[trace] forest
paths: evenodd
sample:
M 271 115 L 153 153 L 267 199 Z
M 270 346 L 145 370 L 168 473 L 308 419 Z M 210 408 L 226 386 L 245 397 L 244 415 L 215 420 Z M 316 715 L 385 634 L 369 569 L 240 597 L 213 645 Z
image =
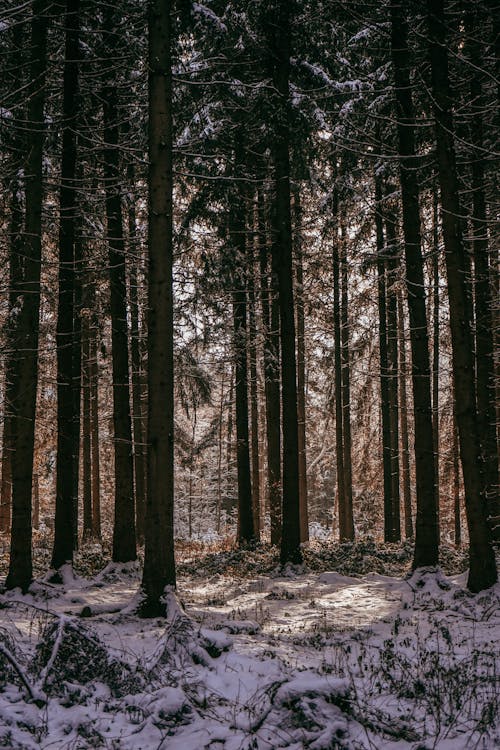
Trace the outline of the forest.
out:
M 492 0 L 204 0 L 3 0 L 0 17 L 0 748 L 30 749 L 193 750 L 463 750 L 498 747 L 499 733 L 500 356 L 499 191 L 500 6 Z

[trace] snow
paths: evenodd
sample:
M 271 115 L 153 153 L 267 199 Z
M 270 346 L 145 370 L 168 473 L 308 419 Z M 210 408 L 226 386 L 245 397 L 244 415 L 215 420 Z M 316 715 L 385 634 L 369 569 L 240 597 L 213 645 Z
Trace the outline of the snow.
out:
M 241 750 L 373 748 L 459 750 L 498 747 L 496 676 L 498 672 L 499 586 L 474 596 L 465 589 L 465 574 L 446 576 L 438 569 L 421 569 L 406 579 L 373 572 L 357 576 L 304 567 L 242 574 L 230 566 L 230 554 L 222 557 L 219 571 L 207 576 L 202 566 L 181 573 L 178 589 L 184 607 L 176 605 L 173 592 L 168 594 L 169 619 L 138 620 L 130 603 L 136 601 L 140 578 L 139 564 L 108 565 L 97 577 L 85 579 L 65 570 L 62 585 L 41 579 L 27 596 L 17 591 L 0 595 L 0 646 L 15 650 L 13 656 L 34 691 L 31 698 L 23 682 L 6 669 L 0 655 L 0 748 L 111 748 L 123 750 Z M 87 659 L 97 659 L 102 644 L 111 661 L 95 668 L 100 678 L 87 680 L 85 652 L 80 658 L 76 644 L 69 660 L 83 665 L 78 679 L 65 679 L 65 638 L 79 633 L 84 643 L 95 644 Z M 40 648 L 49 626 L 56 629 L 41 661 Z M 113 665 L 120 664 L 122 682 L 101 675 L 116 675 Z M 84 608 L 91 616 L 81 618 Z
M 209 8 L 205 5 L 193 1 L 192 7 L 192 11 L 194 15 L 199 17 L 203 19 L 214 26 L 219 32 L 227 32 L 227 27 L 215 13 Z

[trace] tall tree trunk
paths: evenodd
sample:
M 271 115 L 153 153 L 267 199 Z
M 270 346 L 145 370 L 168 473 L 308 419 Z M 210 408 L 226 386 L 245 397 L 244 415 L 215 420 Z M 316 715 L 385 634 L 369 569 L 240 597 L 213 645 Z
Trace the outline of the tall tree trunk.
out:
M 2 453 L 0 499 L 0 532 L 10 532 L 11 524 L 12 479 L 11 456 L 12 451 L 11 408 L 13 397 L 13 381 L 16 364 L 16 353 L 14 343 L 16 295 L 22 279 L 23 270 L 22 253 L 24 211 L 22 203 L 24 188 L 22 180 L 23 155 L 25 151 L 24 137 L 16 126 L 12 135 L 12 146 L 13 156 L 11 170 L 13 174 L 8 188 L 10 193 L 9 252 L 9 317 L 6 328 L 8 344 L 8 350 L 5 363 L 4 418 L 2 441 Z M 15 62 L 13 73 L 13 89 L 18 93 L 24 82 L 22 59 L 24 43 L 24 32 L 22 24 L 14 24 L 12 32 L 12 58 Z M 19 111 L 19 117 L 24 121 L 26 117 L 23 104 Z
M 56 570 L 73 559 L 75 524 L 75 509 L 74 494 L 76 465 L 74 460 L 75 444 L 78 439 L 75 435 L 74 367 L 75 287 L 75 233 L 77 202 L 76 183 L 76 159 L 77 155 L 76 122 L 78 107 L 78 73 L 80 10 L 79 0 L 66 0 L 65 32 L 66 36 L 63 87 L 63 138 L 60 191 L 59 260 L 59 292 L 57 316 L 57 441 L 55 531 L 51 565 Z
M 73 550 L 77 550 L 79 543 L 79 494 L 80 460 L 81 416 L 82 388 L 82 333 L 81 326 L 82 294 L 83 290 L 82 285 L 83 258 L 82 251 L 82 233 L 81 222 L 77 221 L 75 216 L 74 256 L 74 296 L 73 319 L 72 350 L 72 380 L 71 384 L 72 396 L 73 427 L 72 434 L 72 460 L 73 464 L 72 473 L 73 480 L 72 493 Z
M 33 494 L 33 528 L 37 530 L 39 529 L 40 521 L 40 502 L 39 481 L 39 477 L 38 473 L 33 473 L 33 486 L 32 490 Z
M 407 40 L 408 32 L 402 3 L 398 0 L 391 2 L 391 49 L 396 88 L 397 126 L 399 149 L 399 157 L 406 267 L 406 276 L 412 359 L 412 377 L 414 412 L 416 491 L 417 506 L 415 548 L 413 563 L 413 568 L 436 565 L 438 561 L 437 507 L 434 483 L 434 466 L 429 345 L 426 311 L 419 206 L 419 190 L 417 181 L 413 106 L 410 79 L 410 59 Z
M 6 411 L 2 439 L 2 457 L 0 497 L 0 532 L 7 533 L 10 531 L 11 521 L 11 506 L 12 484 L 11 461 L 11 435 L 10 412 Z M 9 381 L 7 381 L 5 387 L 6 395 L 8 394 L 9 388 Z M 10 399 L 5 398 L 6 406 L 10 409 L 9 405 Z
M 339 531 L 340 542 L 349 540 L 347 524 L 345 473 L 344 460 L 345 456 L 344 447 L 344 426 L 342 402 L 342 359 L 340 285 L 340 242 L 338 220 L 338 196 L 334 192 L 332 212 L 334 221 L 332 257 L 333 265 L 333 306 L 334 328 L 334 369 L 335 403 L 336 462 L 337 484 L 337 499 Z
M 219 415 L 218 438 L 217 478 L 217 496 L 216 519 L 216 530 L 217 534 L 220 534 L 221 528 L 221 522 L 223 498 L 222 460 L 223 452 L 223 436 L 224 416 L 225 394 L 225 368 L 223 365 L 220 388 Z
M 391 489 L 392 520 L 391 537 L 392 542 L 400 541 L 401 537 L 400 519 L 399 460 L 399 415 L 398 392 L 398 343 L 396 283 L 399 263 L 396 227 L 396 217 L 390 208 L 386 211 L 387 264 L 387 348 L 390 443 Z
M 271 4 L 268 10 L 270 21 L 268 28 L 272 63 L 273 91 L 273 140 L 274 182 L 275 200 L 273 216 L 273 252 L 277 263 L 280 317 L 282 426 L 283 436 L 282 511 L 281 563 L 299 563 L 303 560 L 300 544 L 300 516 L 298 462 L 298 438 L 295 329 L 292 263 L 292 234 L 290 204 L 289 112 L 290 24 L 290 8 L 288 0 L 278 0 Z
M 246 243 L 245 210 L 244 200 L 240 191 L 234 191 L 230 231 L 231 242 L 235 253 L 232 281 L 233 332 L 234 338 L 235 375 L 236 424 L 238 499 L 238 541 L 241 546 L 255 540 L 255 534 L 252 501 L 248 412 L 248 372 L 247 349 L 247 285 L 248 261 Z M 239 164 L 237 159 L 237 169 Z
M 452 345 L 452 360 L 456 394 L 456 403 L 460 450 L 465 492 L 465 501 L 470 543 L 470 563 L 468 586 L 471 591 L 479 591 L 494 584 L 498 580 L 490 530 L 488 526 L 481 444 L 476 405 L 473 344 L 473 337 L 471 328 L 472 306 L 465 277 L 466 265 L 462 233 L 453 132 L 452 103 L 449 82 L 444 11 L 443 0 L 428 0 L 427 6 L 430 37 L 430 53 L 438 167 L 442 209 L 442 225 L 447 273 Z
M 172 226 L 173 222 L 172 189 L 172 93 L 170 4 L 157 0 L 149 0 L 148 42 L 149 58 L 149 180 L 148 220 L 149 282 L 148 352 L 148 413 L 147 490 L 145 540 L 145 556 L 142 586 L 145 598 L 142 610 L 144 616 L 156 616 L 166 611 L 162 599 L 166 586 L 176 586 L 173 515 L 174 503 L 174 427 L 173 306 L 172 273 L 173 257 Z
M 375 217 L 377 260 L 378 317 L 381 403 L 382 439 L 383 482 L 384 496 L 384 541 L 388 542 L 392 541 L 393 517 L 391 462 L 391 436 L 388 365 L 387 316 L 387 272 L 386 251 L 384 237 L 382 201 L 382 189 L 380 177 L 375 174 L 375 196 L 376 206 Z
M 346 230 L 342 219 L 341 224 L 341 257 L 340 261 L 341 269 L 341 362 L 342 415 L 343 433 L 344 478 L 345 482 L 345 519 L 347 540 L 353 541 L 355 536 L 354 528 L 353 509 L 351 424 L 350 403 L 350 363 L 349 340 L 348 303 L 348 282 Z
M 439 295 L 439 254 L 438 231 L 438 198 L 436 190 L 433 197 L 433 241 L 432 274 L 433 291 L 432 295 L 433 305 L 433 346 L 432 369 L 432 399 L 434 452 L 435 488 L 438 523 L 438 535 L 440 532 L 440 499 L 439 466 L 440 462 L 439 449 L 439 375 L 440 335 L 439 316 L 440 312 Z
M 411 494 L 410 463 L 409 441 L 408 430 L 408 404 L 406 382 L 406 349 L 404 319 L 404 313 L 402 292 L 398 290 L 398 339 L 399 361 L 399 391 L 400 419 L 402 479 L 403 495 L 404 519 L 405 537 L 409 539 L 413 538 L 413 528 Z
M 475 24 L 474 12 L 467 12 L 465 26 L 469 41 L 467 46 L 472 69 L 470 80 L 471 110 L 472 117 L 470 126 L 472 147 L 471 161 L 473 208 L 472 212 L 474 273 L 475 292 L 474 296 L 476 328 L 476 382 L 478 427 L 482 440 L 482 450 L 487 508 L 494 542 L 500 545 L 500 517 L 499 468 L 496 425 L 496 405 L 494 351 L 494 325 L 491 277 L 491 261 L 489 248 L 485 185 L 485 168 L 483 148 L 483 115 L 485 104 L 483 92 L 482 69 L 483 62 L 480 49 L 479 30 Z
M 96 318 L 93 314 L 90 329 L 90 342 L 89 346 L 90 368 L 90 422 L 91 444 L 92 486 L 92 536 L 96 539 L 101 540 L 101 514 L 100 491 L 100 463 L 99 440 L 99 393 L 98 389 L 99 381 L 98 352 L 98 327 Z
M 252 501 L 254 528 L 254 534 L 257 540 L 260 538 L 261 522 L 260 499 L 260 474 L 259 451 L 258 386 L 257 365 L 257 335 L 256 312 L 255 281 L 254 245 L 253 238 L 249 237 L 248 299 L 249 319 L 249 340 L 248 344 L 249 352 L 250 400 L 251 435 L 251 471 Z
M 82 474 L 83 496 L 83 526 L 82 539 L 84 543 L 92 539 L 92 469 L 91 436 L 91 395 L 90 391 L 91 379 L 90 344 L 90 310 L 86 307 L 82 312 L 82 392 L 83 396 L 82 417 Z
M 25 591 L 32 581 L 32 551 L 31 504 L 38 362 L 41 249 L 43 187 L 43 173 L 42 168 L 45 133 L 44 111 L 47 50 L 48 0 L 33 0 L 30 47 L 31 53 L 28 95 L 28 118 L 27 153 L 25 169 L 26 201 L 26 217 L 23 247 L 24 261 L 24 277 L 16 290 L 18 306 L 14 337 L 15 348 L 18 357 L 13 375 L 11 428 L 12 461 L 12 513 L 10 562 L 6 584 L 7 590 L 19 587 Z
M 460 464 L 459 455 L 458 430 L 456 417 L 455 394 L 453 397 L 452 436 L 452 451 L 453 473 L 453 500 L 454 522 L 454 541 L 456 547 L 460 547 L 462 541 L 461 524 L 460 499 Z
M 263 355 L 264 365 L 265 398 L 268 484 L 271 537 L 271 545 L 279 546 L 281 539 L 281 448 L 280 403 L 279 348 L 279 304 L 276 292 L 277 284 L 269 274 L 269 249 L 267 239 L 264 198 L 260 190 L 258 200 L 259 223 L 261 294 L 261 304 L 264 335 Z
M 128 268 L 129 284 L 128 282 L 131 325 L 130 336 L 131 363 L 132 399 L 132 414 L 134 457 L 135 502 L 136 528 L 137 540 L 141 545 L 144 540 L 144 529 L 146 496 L 145 477 L 145 462 L 142 395 L 142 381 L 139 320 L 138 283 L 137 267 L 139 263 L 139 250 L 137 246 L 135 200 L 133 195 L 128 208 L 128 224 L 130 248 Z M 135 183 L 133 166 L 129 166 L 129 182 L 132 191 Z
M 111 300 L 113 395 L 113 405 L 115 488 L 113 541 L 112 559 L 117 563 L 136 560 L 135 507 L 134 496 L 132 439 L 128 351 L 128 328 L 127 324 L 125 250 L 120 182 L 119 143 L 119 120 L 116 81 L 106 80 L 104 86 L 104 177 Z M 104 17 L 104 37 L 109 64 L 113 58 L 112 39 L 117 12 L 110 6 L 106 10 Z
M 226 451 L 226 486 L 223 507 L 226 513 L 226 524 L 234 508 L 233 482 L 232 479 L 234 448 L 233 442 L 234 424 L 234 387 L 235 376 L 234 365 L 232 365 L 230 374 L 229 393 L 227 404 L 228 415 L 227 420 Z
M 309 539 L 307 476 L 306 425 L 306 406 L 305 402 L 306 386 L 305 322 L 304 309 L 303 264 L 302 215 L 302 210 L 300 198 L 300 185 L 295 189 L 293 197 L 294 213 L 295 279 L 297 346 L 297 407 L 298 421 L 299 475 L 300 523 L 301 541 L 306 543 Z

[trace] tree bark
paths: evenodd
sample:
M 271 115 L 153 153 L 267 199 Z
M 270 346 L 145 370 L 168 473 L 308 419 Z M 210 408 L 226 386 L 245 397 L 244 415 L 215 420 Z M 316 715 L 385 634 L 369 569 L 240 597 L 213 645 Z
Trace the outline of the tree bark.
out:
M 0 532 L 10 532 L 11 524 L 12 478 L 11 455 L 12 451 L 11 408 L 13 397 L 12 391 L 16 357 L 14 334 L 15 328 L 13 317 L 16 303 L 16 293 L 22 280 L 22 249 L 24 212 L 22 202 L 24 187 L 22 180 L 23 154 L 25 150 L 25 139 L 16 126 L 11 137 L 13 156 L 11 170 L 13 174 L 8 187 L 10 194 L 9 251 L 9 317 L 6 327 L 8 346 L 5 364 L 4 409 L 0 497 Z M 24 79 L 22 60 L 24 44 L 24 33 L 22 24 L 15 24 L 12 33 L 12 58 L 15 62 L 13 73 L 13 89 L 17 92 L 22 88 Z M 23 104 L 19 109 L 19 117 L 24 121 L 26 117 Z
M 136 535 L 139 544 L 144 543 L 145 502 L 146 504 L 145 463 L 142 394 L 142 374 L 140 344 L 138 282 L 137 267 L 139 263 L 139 253 L 136 244 L 136 217 L 134 197 L 133 195 L 128 208 L 128 223 L 130 247 L 128 269 L 128 281 L 130 316 L 131 320 L 130 341 L 132 396 L 132 414 L 133 438 L 135 494 Z M 129 179 L 131 191 L 134 186 L 134 168 L 129 166 Z
M 334 192 L 332 212 L 334 221 L 333 238 L 333 306 L 334 328 L 334 375 L 335 397 L 335 415 L 337 492 L 338 521 L 339 525 L 339 538 L 341 542 L 348 540 L 346 503 L 344 435 L 344 426 L 342 402 L 342 352 L 341 329 L 340 288 L 340 251 L 339 246 L 340 242 L 338 220 L 338 196 Z
M 295 329 L 292 263 L 292 234 L 290 204 L 289 113 L 290 23 L 290 7 L 287 0 L 277 0 L 268 10 L 273 19 L 268 27 L 272 62 L 273 92 L 273 141 L 272 146 L 274 170 L 273 253 L 277 263 L 280 317 L 281 379 L 282 426 L 283 434 L 282 509 L 282 529 L 280 558 L 282 563 L 302 563 L 302 554 L 300 544 L 300 514 L 298 464 L 298 438 Z
M 497 574 L 490 530 L 488 526 L 481 444 L 476 403 L 474 368 L 473 337 L 471 328 L 472 306 L 466 283 L 466 265 L 462 233 L 453 132 L 452 102 L 449 82 L 444 10 L 443 0 L 427 0 L 430 41 L 430 52 L 433 100 L 436 131 L 436 146 L 442 210 L 442 225 L 447 273 L 452 345 L 452 361 L 456 395 L 456 411 L 465 494 L 465 501 L 470 543 L 470 566 L 467 586 L 470 590 L 476 592 L 489 587 L 497 581 Z
M 457 548 L 461 546 L 462 538 L 461 526 L 460 479 L 460 467 L 458 437 L 458 430 L 456 416 L 456 409 L 454 401 L 455 395 L 453 396 L 452 438 L 452 454 L 453 476 L 453 499 L 454 521 L 454 541 Z
M 340 260 L 341 272 L 341 374 L 343 437 L 344 478 L 345 482 L 345 519 L 347 540 L 354 541 L 355 536 L 353 512 L 352 461 L 351 417 L 350 408 L 350 363 L 349 340 L 348 295 L 347 243 L 345 225 L 341 219 L 341 256 Z
M 500 517 L 499 468 L 496 423 L 496 405 L 494 351 L 494 322 L 491 278 L 492 274 L 489 244 L 485 187 L 485 167 L 483 151 L 483 113 L 485 106 L 482 76 L 482 60 L 478 35 L 480 30 L 475 26 L 474 12 L 467 12 L 465 19 L 465 28 L 470 42 L 466 45 L 472 68 L 470 80 L 471 114 L 470 132 L 472 145 L 471 162 L 473 207 L 472 211 L 474 274 L 474 295 L 476 330 L 475 348 L 476 356 L 476 385 L 478 420 L 478 427 L 482 440 L 482 457 L 484 466 L 485 494 L 489 519 L 494 543 L 498 546 L 500 542 Z
M 82 416 L 82 474 L 83 496 L 83 526 L 82 539 L 84 543 L 92 539 L 92 465 L 91 442 L 91 396 L 90 392 L 91 376 L 90 349 L 90 310 L 85 308 L 82 312 L 82 390 L 83 397 Z
M 439 316 L 440 312 L 439 295 L 439 254 L 438 231 L 438 197 L 436 191 L 433 197 L 433 245 L 432 268 L 432 278 L 433 290 L 432 294 L 433 310 L 433 346 L 432 369 L 432 398 L 434 453 L 435 486 L 438 526 L 438 536 L 440 532 L 440 494 L 439 471 L 440 458 L 439 443 L 439 387 L 440 361 L 440 333 Z
M 253 237 L 249 236 L 248 241 L 249 256 L 248 283 L 249 339 L 248 345 L 249 362 L 250 394 L 251 453 L 251 476 L 254 534 L 256 539 L 260 539 L 261 521 L 260 498 L 260 473 L 259 450 L 259 421 L 258 398 L 257 351 L 256 297 L 255 292 L 255 267 L 253 245 L 254 247 Z
M 406 348 L 402 292 L 398 290 L 398 340 L 399 362 L 399 389 L 401 452 L 401 469 L 403 493 L 404 520 L 405 536 L 408 539 L 413 538 L 413 527 L 411 493 L 410 466 L 410 459 L 408 429 L 408 403 L 406 383 Z
M 147 491 L 145 537 L 145 556 L 142 586 L 145 597 L 141 612 L 145 616 L 157 616 L 165 613 L 165 605 L 162 599 L 166 586 L 176 586 L 173 515 L 174 503 L 174 400 L 172 267 L 173 263 L 172 146 L 172 89 L 170 4 L 157 0 L 150 0 L 148 25 L 149 93 L 149 122 L 148 126 L 149 152 L 148 245 L 149 267 L 148 362 L 148 410 Z
M 281 538 L 281 452 L 279 346 L 279 305 L 276 291 L 277 283 L 274 278 L 274 271 L 269 272 L 269 254 L 264 199 L 260 190 L 258 200 L 259 222 L 261 291 L 261 304 L 264 335 L 263 353 L 265 390 L 268 487 L 271 536 L 271 545 L 280 546 Z
M 232 280 L 233 335 L 234 339 L 235 375 L 236 425 L 238 500 L 238 544 L 243 545 L 253 542 L 255 538 L 250 461 L 248 410 L 248 392 L 247 285 L 248 261 L 246 243 L 245 208 L 243 196 L 239 190 L 235 188 L 233 196 L 232 214 L 230 218 L 230 240 L 235 253 Z M 237 171 L 240 166 L 237 158 Z
M 414 412 L 416 491 L 417 505 L 415 547 L 413 568 L 436 565 L 438 561 L 437 507 L 434 484 L 434 466 L 429 345 L 426 311 L 419 209 L 419 189 L 417 180 L 413 106 L 410 79 L 410 59 L 407 40 L 408 32 L 402 3 L 397 0 L 391 3 L 391 49 L 396 88 L 397 127 L 399 148 L 399 158 L 406 268 L 406 277 L 412 359 L 412 377 Z
M 387 264 L 385 256 L 386 252 L 384 236 L 382 201 L 382 188 L 380 178 L 375 174 L 375 196 L 376 206 L 375 217 L 377 260 L 378 319 L 379 345 L 382 436 L 383 483 L 384 495 L 384 542 L 392 542 L 393 517 L 391 462 L 391 432 L 389 396 L 388 360 L 387 321 Z
M 38 353 L 43 185 L 43 150 L 45 138 L 44 108 L 47 53 L 48 0 L 33 0 L 30 47 L 31 55 L 28 96 L 27 153 L 25 169 L 25 197 L 26 209 L 25 232 L 23 240 L 24 277 L 16 290 L 18 305 L 14 336 L 14 347 L 18 356 L 13 377 L 11 429 L 12 443 L 12 515 L 10 560 L 6 588 L 11 589 L 18 587 L 26 591 L 32 581 L 32 549 L 31 506 L 36 400 L 38 373 Z
M 79 545 L 79 495 L 80 461 L 81 423 L 82 388 L 82 337 L 81 322 L 82 300 L 82 273 L 83 263 L 81 222 L 75 217 L 74 258 L 74 298 L 73 321 L 72 350 L 72 381 L 71 385 L 72 393 L 73 431 L 72 459 L 73 465 L 72 471 L 73 481 L 72 493 L 73 545 L 73 550 L 77 550 Z
M 136 559 L 135 509 L 133 473 L 133 458 L 128 351 L 128 328 L 127 324 L 125 250 L 120 182 L 119 145 L 119 120 L 116 81 L 104 80 L 104 176 L 111 303 L 113 393 L 113 404 L 115 491 L 112 559 L 116 562 L 128 562 Z M 112 61 L 112 40 L 116 12 L 110 5 L 104 15 L 104 36 L 107 58 Z
M 306 422 L 306 405 L 305 401 L 306 387 L 305 319 L 304 308 L 303 269 L 302 211 L 300 196 L 300 186 L 295 189 L 293 196 L 294 216 L 295 273 L 296 322 L 297 336 L 297 403 L 298 425 L 299 475 L 300 523 L 301 542 L 307 542 L 309 538 L 307 475 Z
M 76 125 L 78 106 L 78 74 L 80 11 L 80 0 L 67 0 L 65 20 L 65 57 L 63 83 L 63 140 L 60 189 L 59 262 L 57 328 L 56 340 L 57 348 L 57 439 L 55 533 L 51 564 L 57 571 L 64 563 L 72 563 L 76 520 L 74 495 L 76 463 L 74 456 L 78 438 L 76 434 L 74 376 L 75 290 L 75 233 L 77 202 L 76 181 L 76 160 L 77 156 Z
M 392 511 L 391 516 L 392 523 L 391 532 L 391 541 L 396 542 L 401 540 L 400 516 L 399 435 L 398 371 L 398 339 L 397 316 L 397 298 L 395 288 L 399 263 L 396 227 L 396 218 L 390 206 L 386 212 L 387 264 L 387 351 L 390 440 L 391 500 Z
M 93 314 L 91 321 L 89 351 L 90 363 L 90 423 L 91 445 L 92 485 L 92 536 L 96 539 L 101 540 L 101 514 L 100 491 L 100 463 L 99 440 L 99 389 L 98 344 L 98 327 L 96 319 Z

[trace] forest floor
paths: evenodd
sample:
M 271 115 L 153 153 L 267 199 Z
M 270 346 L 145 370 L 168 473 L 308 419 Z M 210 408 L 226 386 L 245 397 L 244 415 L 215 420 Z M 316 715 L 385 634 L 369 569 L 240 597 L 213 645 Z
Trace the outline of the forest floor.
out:
M 279 569 L 275 550 L 265 546 L 245 552 L 184 544 L 179 547 L 178 594 L 183 607 L 173 606 L 170 620 L 139 620 L 133 611 L 141 575 L 138 564 L 98 566 L 103 562 L 100 547 L 89 547 L 78 554 L 74 573 L 67 569 L 59 586 L 39 577 L 28 596 L 14 591 L 0 595 L 0 748 L 71 750 L 106 748 L 113 750 L 301 750 L 351 750 L 393 748 L 397 750 L 488 750 L 499 747 L 498 713 L 500 608 L 500 585 L 474 596 L 465 589 L 465 555 L 444 547 L 440 570 L 421 570 L 410 576 L 411 545 L 376 545 L 370 541 L 342 546 L 323 539 L 308 548 L 304 566 Z

